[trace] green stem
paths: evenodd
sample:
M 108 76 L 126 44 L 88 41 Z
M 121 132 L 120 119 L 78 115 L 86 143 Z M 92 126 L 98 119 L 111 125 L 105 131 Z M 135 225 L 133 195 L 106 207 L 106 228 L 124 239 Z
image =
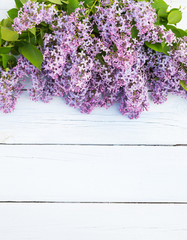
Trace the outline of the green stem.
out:
M 93 9 L 96 4 L 98 0 L 95 0 L 95 1 L 91 7 L 87 15 L 88 17 L 89 15 Z
M 30 44 L 30 32 L 28 31 L 29 42 Z

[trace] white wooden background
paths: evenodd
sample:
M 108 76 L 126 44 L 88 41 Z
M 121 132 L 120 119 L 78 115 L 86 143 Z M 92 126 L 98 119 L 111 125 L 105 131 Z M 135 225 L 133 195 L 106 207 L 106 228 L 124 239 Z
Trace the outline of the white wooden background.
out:
M 109 110 L 98 109 L 89 115 L 80 114 L 78 110 L 73 109 L 67 106 L 62 99 L 55 99 L 47 105 L 41 102 L 33 103 L 25 92 L 18 102 L 15 112 L 7 115 L 0 112 L 0 240 L 75 240 L 115 240 L 183 240 L 187 239 L 187 101 L 175 96 L 169 96 L 168 102 L 162 105 L 151 104 L 150 111 L 143 113 L 139 120 L 131 120 L 120 115 L 117 104 Z M 6 10 L 14 6 L 13 0 L 0 0 L 0 18 L 6 17 Z M 185 0 L 172 1 L 172 6 L 187 5 Z M 180 26 L 186 28 L 185 22 L 187 17 L 186 10 L 184 10 L 184 19 Z

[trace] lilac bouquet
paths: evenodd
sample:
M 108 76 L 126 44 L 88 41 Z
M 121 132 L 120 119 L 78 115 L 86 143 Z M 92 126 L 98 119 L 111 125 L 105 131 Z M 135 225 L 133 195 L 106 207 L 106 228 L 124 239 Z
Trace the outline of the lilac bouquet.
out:
M 149 94 L 155 103 L 159 104 L 165 102 L 169 93 L 176 94 L 187 99 L 187 35 L 186 31 L 176 28 L 175 24 L 181 20 L 182 12 L 178 9 L 167 10 L 168 6 L 163 0 L 147 1 L 125 0 L 107 0 L 91 2 L 87 1 L 83 2 L 69 1 L 69 3 L 59 1 L 57 5 L 51 0 L 49 4 L 42 2 L 30 0 L 14 9 L 9 11 L 9 20 L 4 20 L 1 24 L 1 44 L 0 51 L 1 55 L 0 82 L 0 109 L 6 113 L 10 112 L 14 109 L 16 102 L 24 87 L 25 80 L 29 77 L 31 81 L 31 86 L 28 90 L 31 99 L 35 101 L 41 100 L 48 103 L 55 96 L 63 97 L 68 105 L 79 108 L 82 113 L 89 113 L 96 107 L 103 107 L 108 108 L 118 101 L 120 112 L 130 118 L 138 118 L 144 110 L 148 110 L 149 104 Z

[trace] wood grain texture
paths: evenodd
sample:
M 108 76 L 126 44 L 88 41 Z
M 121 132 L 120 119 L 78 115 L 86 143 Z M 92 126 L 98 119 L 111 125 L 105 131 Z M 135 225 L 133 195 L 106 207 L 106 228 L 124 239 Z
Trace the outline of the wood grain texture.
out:
M 7 17 L 7 15 L 6 10 L 4 10 L 0 9 L 0 20 L 1 20 Z
M 12 9 L 10 8 L 15 8 L 16 6 L 15 5 L 15 1 L 13 0 L 1 0 L 0 7 L 1 10 L 4 10 L 5 13 L 6 11 Z
M 121 116 L 118 110 L 119 106 L 117 104 L 109 110 L 98 109 L 89 115 L 82 114 L 78 111 L 66 106 L 62 99 L 55 99 L 49 104 L 44 104 L 40 102 L 36 103 L 31 102 L 26 92 L 18 102 L 14 113 L 6 115 L 0 113 L 0 143 L 36 144 L 187 144 L 187 105 L 185 100 L 175 96 L 170 96 L 167 103 L 158 106 L 151 103 L 150 111 L 142 114 L 140 119 L 132 121 L 125 117 Z M 15 5 L 13 0 L 1 1 L 0 9 L 4 9 L 0 14 L 5 14 L 5 9 L 9 9 Z M 176 2 L 172 1 L 173 6 L 186 5 L 182 0 Z M 184 12 L 184 20 L 186 16 Z
M 187 105 L 185 100 L 175 96 L 169 96 L 169 101 L 162 105 L 157 106 L 151 103 L 149 112 L 143 113 L 140 119 L 132 121 L 120 115 L 117 104 L 109 110 L 97 109 L 90 115 L 80 114 L 80 112 L 67 106 L 62 99 L 57 98 L 47 105 L 41 102 L 35 103 L 31 101 L 25 92 L 18 101 L 15 112 L 7 115 L 0 113 L 0 239 L 5 240 L 52 240 L 80 240 L 115 240 L 172 240 L 187 239 L 187 205 L 169 204 L 167 202 L 187 202 L 186 184 L 187 180 L 187 147 L 159 146 L 152 147 L 140 146 L 106 146 L 107 144 L 114 145 L 166 145 L 187 144 Z M 85 204 L 72 204 L 71 201 L 80 202 L 165 202 L 166 204 Z M 1 203 L 5 201 L 63 201 L 67 204 L 25 204 Z M 0 19 L 7 16 L 6 11 L 14 6 L 14 0 L 1 0 L 0 7 Z M 185 0 L 171 1 L 173 7 L 186 6 Z M 186 8 L 183 15 L 183 20 L 178 27 L 186 29 Z
M 8 114 L 0 113 L 0 143 L 41 144 L 187 144 L 187 107 L 186 100 L 176 96 L 170 96 L 169 101 L 162 105 L 151 104 L 149 112 L 144 112 L 138 120 L 131 120 L 121 115 L 118 109 L 118 104 L 107 110 L 101 109 L 97 109 L 89 115 L 84 114 L 80 114 L 79 110 L 74 109 L 66 105 L 62 99 L 57 98 L 47 104 L 40 102 L 35 103 L 30 100 L 25 92 L 19 100 L 15 112 Z
M 20 200 L 35 201 L 86 201 L 93 202 L 97 201 L 112 202 L 131 202 L 180 201 L 187 201 L 186 179 L 187 173 L 187 147 L 134 147 L 110 146 L 106 147 L 98 146 L 0 146 L 0 201 Z
M 110 204 L 106 205 L 90 204 L 26 204 L 28 205 L 22 204 L 0 204 L 0 239 L 7 240 L 18 240 L 22 239 L 27 240 L 33 239 L 38 240 L 49 240 L 53 239 L 58 240 L 73 240 L 77 239 L 84 240 L 106 240 L 122 240 L 126 239 L 135 240 L 156 240 L 160 239 L 165 240 L 172 240 L 187 239 L 187 206 L 167 205 L 169 206 L 155 205 L 147 206 L 137 205 L 120 205 Z

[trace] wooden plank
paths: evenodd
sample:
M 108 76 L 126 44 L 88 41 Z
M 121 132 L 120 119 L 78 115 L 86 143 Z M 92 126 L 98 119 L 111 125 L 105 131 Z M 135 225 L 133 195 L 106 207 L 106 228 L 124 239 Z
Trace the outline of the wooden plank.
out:
M 86 115 L 80 114 L 78 110 L 72 109 L 65 105 L 61 99 L 56 99 L 51 103 L 46 105 L 40 102 L 36 103 L 30 102 L 26 94 L 21 98 L 14 114 L 5 115 L 1 113 L 0 128 L 0 143 L 31 143 L 78 144 L 187 144 L 187 128 L 186 124 L 187 118 L 187 105 L 185 100 L 172 96 L 169 97 L 169 102 L 161 106 L 151 105 L 150 111 L 147 113 L 143 113 L 140 119 L 132 121 L 120 115 L 118 109 L 118 105 L 115 106 L 107 111 L 102 109 L 97 109 L 90 115 Z M 14 6 L 14 0 L 2 1 L 0 8 L 3 9 L 8 9 Z M 0 17 L 5 16 L 5 10 L 0 10 Z M 180 4 L 184 5 L 184 2 L 176 1 L 171 4 Z
M 187 202 L 187 193 L 186 189 L 187 175 L 187 160 L 185 156 L 187 155 L 187 147 L 127 147 L 117 146 L 113 147 L 109 146 L 104 147 L 98 146 L 41 146 L 0 146 L 0 201 L 69 201 L 110 202 Z
M 58 240 L 72 240 L 76 239 L 87 240 L 104 240 L 102 239 L 113 240 L 115 239 L 120 240 L 128 239 L 135 240 L 163 240 L 168 239 L 172 240 L 185 239 L 187 238 L 187 205 L 122 205 L 110 204 L 106 205 L 100 204 L 31 204 L 0 204 L 0 239 L 7 240 L 33 239 L 42 240 L 49 240 L 53 239 Z
M 89 115 L 80 113 L 79 110 L 72 108 L 65 104 L 63 100 L 58 98 L 47 104 L 40 102 L 32 102 L 25 92 L 24 95 L 19 100 L 15 111 L 10 114 L 6 114 L 0 113 L 0 143 L 17 143 L 34 144 L 38 143 L 55 144 L 187 144 L 187 104 L 186 100 L 176 96 L 170 96 L 168 102 L 162 105 L 151 104 L 149 112 L 144 112 L 138 120 L 131 120 L 126 117 L 122 116 L 119 112 L 117 104 L 108 110 L 102 109 L 97 109 Z
M 6 10 L 4 10 L 0 9 L 0 21 L 5 18 L 7 18 L 7 15 Z
M 5 12 L 10 9 L 13 8 L 15 8 L 15 1 L 13 0 L 2 0 L 0 6 L 0 10 L 4 10 L 4 12 Z M 1 18 L 1 14 L 0 16 Z

